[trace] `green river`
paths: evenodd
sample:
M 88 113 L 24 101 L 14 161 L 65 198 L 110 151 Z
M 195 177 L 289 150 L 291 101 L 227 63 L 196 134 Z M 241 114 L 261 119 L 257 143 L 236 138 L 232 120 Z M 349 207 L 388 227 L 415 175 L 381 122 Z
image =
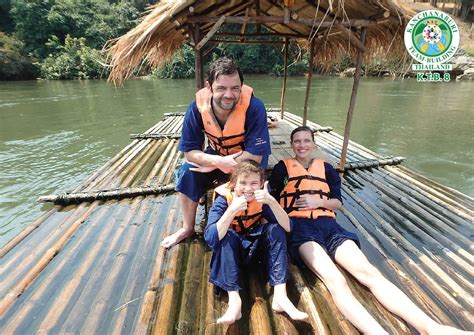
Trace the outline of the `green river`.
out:
M 50 81 L 0 82 L 0 246 L 4 244 L 47 209 L 49 205 L 40 205 L 35 201 L 39 196 L 71 190 L 129 143 L 129 134 L 142 132 L 161 120 L 165 112 L 184 112 L 194 96 L 194 80 L 131 80 L 122 88 L 116 88 L 104 81 Z M 428 177 L 471 196 L 474 196 L 474 161 L 473 157 L 474 137 L 474 83 L 467 82 L 432 84 L 407 80 L 365 79 L 361 81 L 352 127 L 351 139 L 384 156 L 403 156 L 407 158 L 403 164 Z M 343 132 L 352 84 L 352 79 L 326 78 L 315 77 L 310 99 L 309 119 L 325 126 L 332 126 L 339 134 Z M 256 95 L 264 101 L 267 107 L 279 107 L 282 81 L 279 77 L 259 76 L 246 78 L 246 83 L 254 87 Z M 287 110 L 302 116 L 306 79 L 300 78 L 289 78 L 286 102 Z

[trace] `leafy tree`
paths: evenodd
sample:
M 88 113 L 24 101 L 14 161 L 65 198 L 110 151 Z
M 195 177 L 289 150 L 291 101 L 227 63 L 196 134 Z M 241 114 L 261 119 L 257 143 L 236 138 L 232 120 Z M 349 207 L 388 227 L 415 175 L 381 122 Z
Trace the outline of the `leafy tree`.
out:
M 8 80 L 31 79 L 36 77 L 36 71 L 32 64 L 30 59 L 22 54 L 24 46 L 22 42 L 14 37 L 0 32 L 0 80 Z
M 41 74 L 43 78 L 50 79 L 87 79 L 100 78 L 105 75 L 104 67 L 99 63 L 103 60 L 99 51 L 87 46 L 85 38 L 77 38 L 66 35 L 64 45 L 60 44 L 59 39 L 55 37 L 49 40 L 47 44 L 49 48 L 57 51 L 53 54 L 50 54 L 40 65 Z

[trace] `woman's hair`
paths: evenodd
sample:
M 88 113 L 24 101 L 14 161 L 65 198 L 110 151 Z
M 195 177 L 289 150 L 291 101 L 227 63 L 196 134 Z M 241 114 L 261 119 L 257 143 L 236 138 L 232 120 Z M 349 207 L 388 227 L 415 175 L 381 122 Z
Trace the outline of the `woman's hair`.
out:
M 293 141 L 293 137 L 295 133 L 302 131 L 306 131 L 310 133 L 312 137 L 313 142 L 315 141 L 314 134 L 313 130 L 310 127 L 306 126 L 300 126 L 296 128 L 291 132 L 290 139 L 292 143 Z
M 234 190 L 238 177 L 243 175 L 247 175 L 253 173 L 258 174 L 262 183 L 264 179 L 264 173 L 259 163 L 255 162 L 255 161 L 250 159 L 246 159 L 241 162 L 235 169 L 232 173 L 230 178 L 229 185 L 228 184 L 229 189 Z

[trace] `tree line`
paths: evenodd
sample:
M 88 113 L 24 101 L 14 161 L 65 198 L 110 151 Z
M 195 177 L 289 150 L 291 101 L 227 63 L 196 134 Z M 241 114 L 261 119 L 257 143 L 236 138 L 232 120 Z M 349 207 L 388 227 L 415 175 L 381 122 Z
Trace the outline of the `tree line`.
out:
M 37 78 L 52 79 L 87 79 L 106 78 L 109 70 L 104 65 L 104 54 L 100 51 L 107 40 L 121 36 L 136 25 L 140 15 L 150 3 L 142 0 L 34 0 L 5 0 L 0 3 L 0 80 L 31 79 Z M 264 45 L 239 45 L 219 44 L 206 56 L 207 61 L 220 56 L 232 57 L 239 62 L 246 73 L 269 74 L 281 75 L 283 68 L 283 57 L 280 46 Z M 153 72 L 152 76 L 162 78 L 190 78 L 194 76 L 194 52 L 190 46 L 184 45 L 176 54 L 169 64 Z M 292 47 L 290 59 L 290 74 L 303 74 L 308 61 L 297 47 Z M 240 30 L 237 26 L 227 28 L 229 32 Z
M 121 36 L 136 25 L 140 15 L 150 3 L 146 0 L 1 0 L 0 5 L 0 80 L 31 79 L 37 78 L 52 79 L 87 79 L 106 78 L 109 70 L 104 65 L 104 54 L 100 51 L 107 40 Z M 251 45 L 227 44 L 222 43 L 215 46 L 213 50 L 207 54 L 205 61 L 208 62 L 216 57 L 227 56 L 237 60 L 245 73 L 282 75 L 283 69 L 282 45 L 257 44 Z M 167 78 L 190 78 L 194 76 L 194 53 L 192 47 L 184 45 L 167 65 L 152 72 L 152 77 Z M 300 75 L 305 73 L 308 63 L 307 54 L 291 43 L 289 55 L 289 75 Z M 398 66 L 381 59 L 372 64 L 366 64 L 367 69 L 372 65 L 372 72 Z M 353 65 L 349 57 L 342 57 L 340 63 L 330 70 L 337 72 Z M 240 26 L 226 26 L 226 32 L 240 32 Z M 255 26 L 249 25 L 248 32 L 255 30 Z M 138 75 L 144 75 L 147 69 L 143 69 Z M 268 40 L 273 38 L 260 38 Z

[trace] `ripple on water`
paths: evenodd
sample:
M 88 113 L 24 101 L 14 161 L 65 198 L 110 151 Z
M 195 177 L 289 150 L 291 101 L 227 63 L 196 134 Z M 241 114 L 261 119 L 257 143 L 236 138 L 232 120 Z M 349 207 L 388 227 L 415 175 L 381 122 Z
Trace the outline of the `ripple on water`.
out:
M 0 148 L 0 191 L 0 245 L 4 244 L 35 219 L 41 212 L 42 205 L 35 201 L 39 196 L 54 193 L 69 191 L 73 189 L 102 164 L 109 159 L 108 149 L 102 141 L 90 142 L 78 133 L 73 131 L 64 131 L 33 139 L 6 141 Z

